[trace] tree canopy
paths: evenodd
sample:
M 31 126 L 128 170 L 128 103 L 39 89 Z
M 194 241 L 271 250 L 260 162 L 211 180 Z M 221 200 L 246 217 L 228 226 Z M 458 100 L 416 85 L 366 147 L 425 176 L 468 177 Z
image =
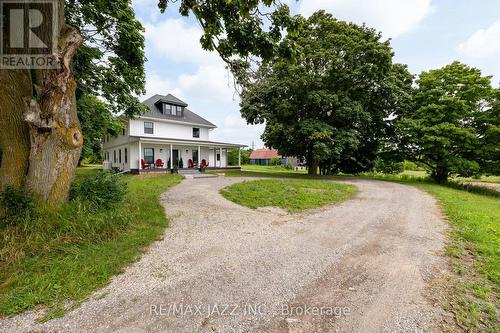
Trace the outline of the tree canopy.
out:
M 413 109 L 405 113 L 398 125 L 402 133 L 401 144 L 407 155 L 411 160 L 423 163 L 431 170 L 431 175 L 437 182 L 445 182 L 451 174 L 466 176 L 476 175 L 484 171 L 487 166 L 492 167 L 495 149 L 498 158 L 498 142 L 494 143 L 498 136 L 498 107 L 492 107 L 494 90 L 491 85 L 491 76 L 482 76 L 480 69 L 473 68 L 458 62 L 454 62 L 442 68 L 421 73 L 416 82 L 418 86 L 414 99 L 415 104 Z
M 101 154 L 99 142 L 109 129 L 115 129 L 122 125 L 113 115 L 120 113 L 130 116 L 139 115 L 145 109 L 136 96 L 144 94 L 145 77 L 144 68 L 145 59 L 144 48 L 144 28 L 136 18 L 129 0 L 71 0 L 66 2 L 65 14 L 67 23 L 77 28 L 84 41 L 77 51 L 73 61 L 73 71 L 77 86 L 76 92 L 78 115 L 81 122 L 84 139 L 81 158 L 97 161 Z
M 295 49 L 289 44 L 280 43 L 285 32 L 294 33 L 300 20 L 290 14 L 289 7 L 278 0 L 213 0 L 209 1 L 201 0 L 182 0 L 179 7 L 179 11 L 182 16 L 193 14 L 203 30 L 203 34 L 200 40 L 202 47 L 209 51 L 217 51 L 221 58 L 225 61 L 235 77 L 239 85 L 247 82 L 249 73 L 256 61 L 269 59 L 278 54 L 290 56 Z M 162 12 L 166 10 L 168 6 L 177 1 L 171 0 L 159 0 L 158 6 Z
M 411 100 L 412 77 L 404 65 L 392 64 L 393 54 L 388 41 L 382 41 L 381 35 L 370 28 L 336 20 L 330 14 L 320 11 L 301 21 L 296 31 L 287 35 L 281 44 L 296 45 L 297 55 L 293 61 L 279 54 L 261 66 L 250 84 L 244 87 L 241 103 L 241 113 L 250 124 L 265 123 L 266 127 L 262 137 L 266 145 L 278 149 L 282 155 L 304 157 L 308 164 L 310 173 L 316 173 L 318 166 L 326 173 L 342 171 L 352 173 L 368 170 L 372 167 L 382 139 L 392 133 L 392 122 L 387 120 L 391 115 L 401 112 Z

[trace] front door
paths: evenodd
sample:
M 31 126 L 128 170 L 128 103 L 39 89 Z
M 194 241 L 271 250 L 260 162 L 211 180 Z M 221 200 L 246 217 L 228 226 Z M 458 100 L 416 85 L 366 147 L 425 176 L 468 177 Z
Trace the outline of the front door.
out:
M 198 163 L 198 150 L 193 150 L 192 153 L 192 159 L 194 164 L 197 165 Z
M 178 168 L 179 156 L 179 150 L 175 149 L 174 148 L 172 152 L 173 154 L 173 160 L 172 158 L 173 163 L 172 166 L 177 166 Z

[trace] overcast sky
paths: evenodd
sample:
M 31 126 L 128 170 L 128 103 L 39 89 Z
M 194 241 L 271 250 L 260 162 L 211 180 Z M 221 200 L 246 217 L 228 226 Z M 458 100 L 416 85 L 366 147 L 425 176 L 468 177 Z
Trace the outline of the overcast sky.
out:
M 456 60 L 481 68 L 485 74 L 494 76 L 493 82 L 496 87 L 500 80 L 500 0 L 310 0 L 300 1 L 286 0 L 294 12 L 307 16 L 319 9 L 324 9 L 339 19 L 359 23 L 365 23 L 381 31 L 385 38 L 391 38 L 396 61 L 407 64 L 414 74 L 433 68 L 438 68 Z M 263 145 L 260 136 L 263 130 L 263 126 L 248 126 L 240 116 L 238 100 L 230 84 L 231 80 L 222 62 L 215 53 L 209 53 L 202 50 L 199 41 L 201 30 L 193 19 L 180 17 L 175 4 L 164 14 L 160 14 L 156 0 L 133 0 L 136 15 L 146 28 L 146 55 L 148 59 L 146 66 L 146 98 L 154 94 L 171 93 L 189 103 L 189 108 L 219 126 L 211 134 L 210 139 L 251 145 L 253 140 L 257 149 Z

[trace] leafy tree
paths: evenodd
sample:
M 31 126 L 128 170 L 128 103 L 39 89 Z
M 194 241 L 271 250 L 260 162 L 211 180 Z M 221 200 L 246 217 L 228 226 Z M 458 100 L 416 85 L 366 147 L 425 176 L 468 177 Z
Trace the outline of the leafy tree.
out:
M 308 19 L 303 19 L 295 32 L 288 35 L 281 44 L 296 45 L 298 57 L 293 61 L 279 55 L 262 65 L 250 84 L 244 87 L 241 104 L 241 113 L 250 124 L 267 123 L 262 138 L 267 146 L 276 148 L 286 156 L 305 157 L 310 174 L 316 174 L 319 165 L 324 173 L 343 171 L 353 173 L 371 169 L 382 139 L 392 135 L 392 123 L 386 119 L 405 108 L 411 98 L 412 77 L 405 66 L 392 63 L 393 54 L 388 41 L 381 41 L 381 35 L 370 28 L 336 20 L 329 14 L 321 11 L 314 14 Z
M 486 112 L 482 112 L 478 117 L 477 124 L 482 142 L 479 151 L 481 157 L 479 162 L 482 172 L 495 175 L 500 175 L 500 89 L 497 89 L 494 93 L 494 97 L 492 101 L 491 109 L 486 110 Z
M 83 134 L 85 138 L 82 147 L 81 160 L 84 159 L 91 163 L 99 163 L 102 159 L 102 138 L 107 134 L 114 135 L 118 134 L 123 125 L 119 118 L 116 117 L 110 112 L 109 105 L 93 95 L 89 94 L 83 94 L 77 100 L 77 104 L 78 116 L 80 120 Z
M 76 53 L 73 63 L 74 76 L 77 83 L 76 95 L 78 116 L 80 120 L 84 138 L 80 160 L 84 159 L 94 162 L 100 161 L 102 156 L 101 141 L 108 128 L 111 135 L 115 134 L 123 123 L 111 115 L 122 113 L 128 116 L 138 115 L 144 108 L 135 95 L 143 95 L 145 82 L 144 64 L 145 60 L 143 28 L 141 24 L 135 17 L 134 12 L 129 1 L 101 0 L 72 0 L 66 2 L 65 16 L 68 23 L 77 28 L 84 41 Z M 99 96 L 100 100 L 93 97 Z
M 490 122 L 493 116 L 490 102 L 493 91 L 491 84 L 491 77 L 481 75 L 481 71 L 458 62 L 454 62 L 442 68 L 421 73 L 417 81 L 418 87 L 415 96 L 415 109 L 404 115 L 398 125 L 403 135 L 402 144 L 411 160 L 422 163 L 430 168 L 433 179 L 439 182 L 445 182 L 451 174 L 467 176 L 475 175 L 481 172 L 482 158 L 491 154 L 490 147 L 482 149 L 487 132 L 489 139 L 494 141 L 494 132 L 499 129 Z
M 200 40 L 202 47 L 206 50 L 218 52 L 222 60 L 226 62 L 234 75 L 238 83 L 242 84 L 248 82 L 251 65 L 260 59 L 265 60 L 269 59 L 277 53 L 290 57 L 295 49 L 289 44 L 280 44 L 284 30 L 292 33 L 297 28 L 298 20 L 290 15 L 289 7 L 278 0 L 235 0 L 231 1 L 225 0 L 181 0 L 178 12 L 183 16 L 194 15 L 204 32 Z M 178 2 L 174 0 L 159 0 L 159 8 L 163 13 L 171 3 Z
M 228 165 L 232 165 L 233 166 L 238 165 L 238 151 L 239 150 L 235 149 L 234 150 L 230 150 L 228 153 Z M 241 152 L 241 164 L 244 165 L 249 163 L 250 155 L 252 151 L 252 149 L 242 149 Z

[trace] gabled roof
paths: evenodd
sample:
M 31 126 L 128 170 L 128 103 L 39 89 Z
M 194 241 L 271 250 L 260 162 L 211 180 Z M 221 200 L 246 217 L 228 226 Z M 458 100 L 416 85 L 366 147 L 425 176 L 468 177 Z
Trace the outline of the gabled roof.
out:
M 167 94 L 166 96 L 156 94 L 142 102 L 150 109 L 146 112 L 140 116 L 162 119 L 189 123 L 212 128 L 216 128 L 217 126 L 193 112 L 188 109 L 186 103 L 171 94 Z M 162 102 L 183 106 L 184 110 L 182 117 L 163 114 L 158 106 Z
M 278 151 L 277 151 L 273 149 L 268 149 L 264 148 L 262 149 L 258 149 L 253 151 L 250 156 L 250 159 L 270 159 L 274 157 L 278 157 Z

